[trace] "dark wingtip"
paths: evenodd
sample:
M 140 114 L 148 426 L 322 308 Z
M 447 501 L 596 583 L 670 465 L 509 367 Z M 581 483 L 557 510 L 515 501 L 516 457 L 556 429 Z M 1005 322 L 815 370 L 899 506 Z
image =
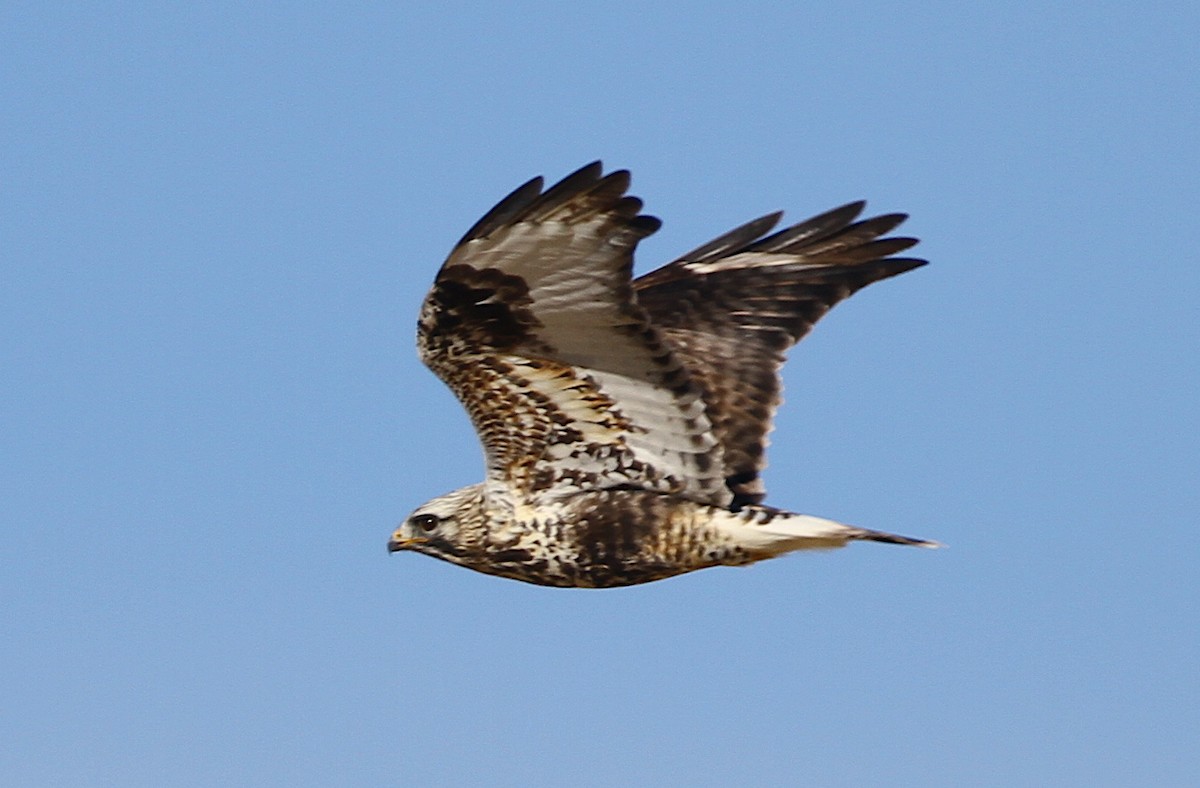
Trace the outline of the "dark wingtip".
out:
M 519 186 L 498 202 L 465 233 L 458 243 L 460 245 L 472 240 L 485 237 L 496 229 L 502 226 L 536 200 L 542 192 L 544 181 L 543 176 L 536 176 Z
M 910 271 L 928 265 L 930 261 L 920 258 L 916 258 L 895 257 L 885 259 L 879 262 L 886 264 L 892 275 L 896 275 Z
M 696 248 L 676 258 L 673 262 L 689 262 L 696 263 L 731 255 L 752 244 L 775 227 L 783 215 L 783 211 L 775 211 L 747 222 Z
M 598 159 L 584 165 L 546 189 L 543 176 L 536 176 L 515 189 L 495 205 L 468 230 L 459 241 L 458 245 L 487 236 L 496 230 L 508 224 L 516 217 L 524 212 L 532 209 L 535 204 L 542 205 L 552 203 L 562 195 L 571 193 L 603 181 L 612 183 L 623 180 L 626 188 L 631 174 L 625 170 L 618 170 L 604 177 L 602 161 Z
M 630 220 L 630 226 L 644 236 L 648 236 L 658 231 L 662 224 L 662 220 L 655 216 L 646 214 L 641 214 L 634 217 Z

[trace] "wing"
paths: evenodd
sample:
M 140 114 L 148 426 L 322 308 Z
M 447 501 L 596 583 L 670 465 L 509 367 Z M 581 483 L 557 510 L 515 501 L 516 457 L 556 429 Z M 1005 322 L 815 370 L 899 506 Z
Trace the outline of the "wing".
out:
M 491 488 L 519 492 L 523 500 L 568 494 L 591 488 L 634 487 L 678 494 L 703 502 L 724 506 L 733 498 L 725 484 L 721 449 L 706 415 L 701 390 L 632 296 L 632 255 L 637 243 L 660 227 L 658 219 L 640 214 L 641 200 L 625 195 L 630 175 L 622 170 L 605 175 L 596 161 L 543 192 L 540 177 L 516 189 L 470 229 L 448 257 L 422 307 L 417 335 L 421 359 L 449 386 L 464 405 L 483 443 Z
M 832 306 L 869 284 L 926 264 L 924 260 L 891 256 L 918 243 L 912 238 L 880 238 L 907 218 L 900 213 L 854 222 L 866 204 L 857 201 L 765 237 L 782 215 L 771 214 L 741 226 L 634 282 L 636 297 L 702 389 L 714 431 L 724 450 L 725 476 L 735 507 L 760 501 L 766 496 L 760 474 L 765 465 L 765 449 L 774 414 L 781 401 L 779 373 L 786 350 L 802 338 Z

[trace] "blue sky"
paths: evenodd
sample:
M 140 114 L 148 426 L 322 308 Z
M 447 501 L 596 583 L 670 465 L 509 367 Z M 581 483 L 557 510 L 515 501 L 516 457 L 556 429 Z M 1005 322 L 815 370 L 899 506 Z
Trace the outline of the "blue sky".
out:
M 1182 785 L 1200 782 L 1200 703 L 1197 558 L 1200 277 L 1195 248 L 1200 104 L 1194 3 L 610 4 L 5 4 L 0 38 L 0 414 L 3 559 L 0 563 L 0 772 L 15 785 L 304 785 L 489 784 Z M 419 300 L 450 245 L 498 198 L 535 173 L 555 178 L 594 158 L 634 171 L 634 190 L 666 224 L 639 252 L 643 271 L 745 220 L 782 207 L 794 220 L 861 197 L 877 212 L 904 210 L 931 266 L 870 288 L 836 309 L 792 355 L 767 478 L 774 505 L 947 542 L 939 552 L 866 545 L 604 592 L 534 588 L 383 549 L 393 525 L 426 498 L 481 478 L 481 451 L 456 401 L 415 359 L 412 333 Z

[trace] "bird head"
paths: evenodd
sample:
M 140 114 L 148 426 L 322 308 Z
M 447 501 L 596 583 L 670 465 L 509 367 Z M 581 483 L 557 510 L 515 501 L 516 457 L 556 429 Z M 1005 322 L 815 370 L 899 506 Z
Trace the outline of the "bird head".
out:
M 388 544 L 389 552 L 411 550 L 459 564 L 470 563 L 471 556 L 480 549 L 483 532 L 483 514 L 482 484 L 463 488 L 431 500 L 416 509 L 392 534 Z

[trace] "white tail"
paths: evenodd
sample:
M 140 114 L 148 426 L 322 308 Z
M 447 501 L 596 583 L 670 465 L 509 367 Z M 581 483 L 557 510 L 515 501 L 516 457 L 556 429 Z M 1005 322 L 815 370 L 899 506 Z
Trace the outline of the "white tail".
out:
M 717 524 L 721 531 L 734 540 L 737 545 L 758 558 L 764 558 L 798 550 L 843 547 L 850 541 L 864 540 L 929 548 L 942 547 L 936 542 L 851 526 L 814 516 L 785 512 L 764 507 L 750 506 L 736 513 L 730 513 Z

